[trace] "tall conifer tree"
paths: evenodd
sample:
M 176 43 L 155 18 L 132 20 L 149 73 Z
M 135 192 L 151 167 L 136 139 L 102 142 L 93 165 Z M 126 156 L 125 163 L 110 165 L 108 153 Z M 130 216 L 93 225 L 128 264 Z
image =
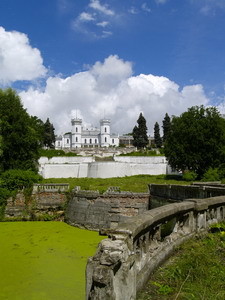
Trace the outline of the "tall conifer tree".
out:
M 146 121 L 141 112 L 137 121 L 138 125 L 137 127 L 136 125 L 134 126 L 132 134 L 134 139 L 133 144 L 135 146 L 139 149 L 144 148 L 148 145 L 148 141 L 147 130 Z

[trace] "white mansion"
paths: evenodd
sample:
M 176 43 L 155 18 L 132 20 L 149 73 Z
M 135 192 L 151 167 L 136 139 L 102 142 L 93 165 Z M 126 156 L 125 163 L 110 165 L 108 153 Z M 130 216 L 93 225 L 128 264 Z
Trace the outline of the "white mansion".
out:
M 66 148 L 71 149 L 85 147 L 100 147 L 119 146 L 119 136 L 114 134 L 115 135 L 110 134 L 110 119 L 100 119 L 100 129 L 95 127 L 85 128 L 82 124 L 82 119 L 75 118 L 71 120 L 72 126 L 72 131 L 63 135 L 57 136 L 55 144 L 55 149 L 62 149 Z

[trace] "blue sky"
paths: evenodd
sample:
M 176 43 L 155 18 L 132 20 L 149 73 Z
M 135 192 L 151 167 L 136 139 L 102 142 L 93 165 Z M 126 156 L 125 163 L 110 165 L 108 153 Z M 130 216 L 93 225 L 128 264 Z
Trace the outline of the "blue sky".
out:
M 70 129 L 70 118 L 77 114 L 88 123 L 98 126 L 98 121 L 103 115 L 111 118 L 115 131 L 121 133 L 132 131 L 140 112 L 144 113 L 151 134 L 155 122 L 161 122 L 166 112 L 178 115 L 193 105 L 218 105 L 219 110 L 224 111 L 225 61 L 225 0 L 50 0 L 0 0 L 0 86 L 4 88 L 10 86 L 17 89 L 25 106 L 30 114 L 36 115 L 44 120 L 49 116 L 59 133 Z

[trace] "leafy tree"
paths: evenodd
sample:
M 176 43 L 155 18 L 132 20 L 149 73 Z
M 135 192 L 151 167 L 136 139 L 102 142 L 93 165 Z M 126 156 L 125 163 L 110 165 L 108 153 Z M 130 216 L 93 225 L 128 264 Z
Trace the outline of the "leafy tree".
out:
M 157 148 L 161 148 L 162 144 L 162 139 L 160 135 L 160 128 L 158 122 L 156 122 L 154 126 L 154 138 L 155 144 Z
M 47 118 L 46 122 L 44 124 L 44 141 L 43 139 L 44 146 L 46 146 L 48 148 L 54 148 L 55 139 L 54 128 L 53 124 L 50 123 L 49 118 Z
M 1 139 L 0 143 L 1 153 L 0 170 L 3 171 L 16 168 L 21 169 L 36 169 L 36 165 L 38 157 L 39 144 L 37 132 L 32 126 L 30 117 L 24 108 L 19 97 L 12 89 L 0 90 L 0 133 Z
M 133 129 L 132 136 L 133 134 L 133 145 L 137 147 L 139 149 L 144 148 L 148 145 L 148 141 L 147 130 L 146 121 L 141 112 L 137 121 L 138 125 L 137 127 L 136 124 L 134 128 Z
M 169 116 L 166 112 L 163 122 L 163 142 L 165 142 L 169 134 L 171 125 L 171 121 Z
M 173 117 L 171 124 L 170 133 L 165 143 L 165 155 L 170 165 L 175 169 L 184 171 L 187 170 L 193 171 L 197 173 L 199 178 L 201 178 L 205 172 L 211 168 L 215 169 L 221 165 L 225 160 L 225 119 L 222 118 L 215 107 L 204 108 L 203 106 L 196 106 L 190 108 L 179 117 Z

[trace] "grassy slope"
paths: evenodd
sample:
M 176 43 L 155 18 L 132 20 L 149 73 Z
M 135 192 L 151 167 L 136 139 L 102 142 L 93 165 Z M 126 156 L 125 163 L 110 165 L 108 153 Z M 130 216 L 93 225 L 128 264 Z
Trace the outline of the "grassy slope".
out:
M 133 176 L 110 178 L 103 179 L 99 178 L 57 178 L 59 179 L 53 178 L 43 180 L 43 183 L 70 183 L 70 188 L 74 188 L 74 186 L 81 186 L 81 189 L 88 190 L 98 190 L 102 192 L 106 191 L 108 187 L 113 186 L 119 186 L 122 191 L 141 192 L 148 192 L 148 184 L 152 183 L 165 184 L 165 183 L 170 184 L 191 184 L 186 181 L 181 181 L 179 177 L 175 177 L 170 176 L 160 175 L 155 176 L 149 175 L 137 175 Z
M 193 299 L 200 300 L 225 300 L 225 232 L 214 234 L 211 233 L 206 237 L 189 241 L 176 250 L 173 257 L 162 267 L 157 270 L 152 276 L 145 289 L 138 295 L 137 300 L 179 300 L 184 299 L 189 300 Z

